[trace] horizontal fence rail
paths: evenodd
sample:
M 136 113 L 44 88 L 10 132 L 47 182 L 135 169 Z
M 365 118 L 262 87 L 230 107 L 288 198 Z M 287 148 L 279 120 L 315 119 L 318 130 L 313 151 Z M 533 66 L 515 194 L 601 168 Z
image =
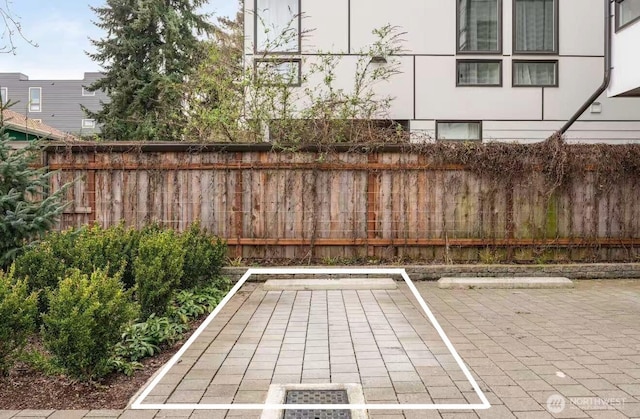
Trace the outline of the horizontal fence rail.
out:
M 106 227 L 121 222 L 137 228 L 154 221 L 181 231 L 197 219 L 209 231 L 227 240 L 231 258 L 309 260 L 342 263 L 351 259 L 408 259 L 426 261 L 509 261 L 635 260 L 640 237 L 640 186 L 633 181 L 624 179 L 603 191 L 599 187 L 596 174 L 589 172 L 566 187 L 550 192 L 541 173 L 523 180 L 494 179 L 478 175 L 460 165 L 433 165 L 421 153 L 393 147 L 371 151 L 346 149 L 289 151 L 275 151 L 265 146 L 211 147 L 152 145 L 141 147 L 104 144 L 51 146 L 45 152 L 45 164 L 57 173 L 51 178 L 54 190 L 71 181 L 77 180 L 66 194 L 70 203 L 60 223 L 60 229 L 96 222 Z

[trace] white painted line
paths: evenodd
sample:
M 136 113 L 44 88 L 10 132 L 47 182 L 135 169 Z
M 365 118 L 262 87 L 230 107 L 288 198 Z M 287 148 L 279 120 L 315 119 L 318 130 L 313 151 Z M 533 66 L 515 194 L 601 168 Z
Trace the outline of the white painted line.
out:
M 392 278 L 346 278 L 328 279 L 324 278 L 322 279 L 283 279 L 267 280 L 263 285 L 263 289 L 266 291 L 315 290 L 384 290 L 397 289 L 397 284 Z
M 258 410 L 273 409 L 284 410 L 295 409 L 299 410 L 336 409 L 398 410 L 472 410 L 489 409 L 491 405 L 432 313 L 405 270 L 400 268 L 262 268 L 249 268 L 228 294 L 193 334 L 182 347 L 169 361 L 155 378 L 133 403 L 131 409 L 162 410 L 168 409 L 177 410 Z M 297 405 L 287 404 L 183 404 L 142 404 L 142 402 L 178 361 L 184 353 L 206 328 L 232 297 L 253 274 L 279 275 L 302 274 L 370 274 L 401 275 L 443 341 L 477 394 L 482 403 L 478 404 L 348 404 Z

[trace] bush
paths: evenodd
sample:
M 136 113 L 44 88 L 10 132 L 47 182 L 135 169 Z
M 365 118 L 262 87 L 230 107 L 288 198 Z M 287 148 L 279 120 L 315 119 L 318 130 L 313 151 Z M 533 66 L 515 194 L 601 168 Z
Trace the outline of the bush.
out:
M 85 380 L 99 378 L 110 372 L 109 360 L 115 344 L 119 341 L 121 331 L 137 314 L 136 306 L 129 299 L 123 288 L 119 276 L 109 276 L 105 270 L 96 270 L 89 277 L 78 270 L 73 270 L 49 296 L 50 307 L 49 313 L 44 315 L 43 339 L 46 347 L 53 354 L 53 361 L 73 376 Z
M 187 326 L 183 323 L 179 323 L 168 317 L 158 317 L 151 315 L 146 321 L 134 324 L 128 327 L 121 336 L 121 340 L 116 346 L 116 356 L 135 362 L 144 358 L 155 355 L 160 352 L 161 345 L 170 345 L 182 338 L 182 334 L 187 330 Z
M 148 318 L 152 313 L 161 316 L 165 313 L 173 291 L 178 288 L 182 277 L 185 257 L 185 251 L 182 247 L 178 236 L 171 230 L 166 230 L 154 235 L 142 236 L 139 244 L 138 255 L 134 262 L 134 270 L 136 281 L 137 298 L 141 307 L 141 313 L 144 319 Z
M 77 266 L 82 255 L 76 244 L 80 235 L 87 229 L 84 227 L 79 229 L 70 229 L 59 232 L 51 232 L 45 236 L 44 241 L 50 245 L 52 253 L 68 268 Z
M 132 263 L 136 256 L 140 233 L 133 229 L 127 228 L 122 224 L 105 229 L 97 225 L 82 230 L 76 239 L 75 248 L 77 255 L 72 262 L 72 266 L 79 269 L 88 274 L 94 269 L 106 269 L 110 277 L 121 272 L 122 281 L 127 289 L 133 287 L 135 281 Z
M 16 276 L 21 277 L 30 277 L 28 283 L 31 290 L 49 290 L 56 286 L 68 268 L 79 269 L 82 273 L 89 275 L 96 269 L 106 270 L 109 276 L 120 275 L 124 284 L 127 289 L 134 286 L 133 261 L 137 253 L 138 242 L 142 233 L 135 230 L 126 228 L 121 223 L 120 225 L 104 229 L 97 225 L 61 232 L 49 233 L 41 244 L 31 248 L 16 260 Z M 46 293 L 42 293 L 40 299 L 40 311 L 47 312 Z
M 230 280 L 222 278 L 215 282 L 225 284 L 225 288 L 221 289 L 211 286 L 192 291 L 181 291 L 176 294 L 165 317 L 157 317 L 153 314 L 145 321 L 128 326 L 122 335 L 121 340 L 115 347 L 114 357 L 111 362 L 114 368 L 129 375 L 139 366 L 138 361 L 144 358 L 155 355 L 161 351 L 163 346 L 171 345 L 182 338 L 184 333 L 188 328 L 188 322 L 206 313 L 210 313 L 226 295 L 231 285 Z
M 214 236 L 207 234 L 206 230 L 202 230 L 199 221 L 192 224 L 182 235 L 182 245 L 185 250 L 184 272 L 181 284 L 181 289 L 188 289 L 205 285 L 211 280 L 217 276 L 224 262 L 227 248 L 225 242 Z
M 216 285 L 212 285 L 191 290 L 183 290 L 176 294 L 173 302 L 170 306 L 168 312 L 169 317 L 181 322 L 186 323 L 198 317 L 203 314 L 212 312 L 219 303 L 228 293 L 231 287 L 231 282 L 226 278 L 219 277 L 215 279 Z
M 15 358 L 15 354 L 21 350 L 25 345 L 27 336 L 32 332 L 35 325 L 35 319 L 37 315 L 37 295 L 34 293 L 29 294 L 27 290 L 27 286 L 24 281 L 15 279 L 13 266 L 7 274 L 0 270 L 0 374 L 6 374 L 13 364 Z
M 59 282 L 65 275 L 66 268 L 63 260 L 55 255 L 50 242 L 46 241 L 37 246 L 31 247 L 17 258 L 15 262 L 15 276 L 19 278 L 25 278 L 29 292 L 38 292 L 38 309 L 40 313 L 44 313 L 48 311 L 48 305 L 47 296 L 49 292 L 56 288 Z

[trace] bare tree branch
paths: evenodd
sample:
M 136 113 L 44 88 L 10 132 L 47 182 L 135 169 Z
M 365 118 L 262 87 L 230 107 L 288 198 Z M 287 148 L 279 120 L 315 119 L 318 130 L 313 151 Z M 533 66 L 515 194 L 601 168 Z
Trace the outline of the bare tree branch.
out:
M 0 38 L 0 53 L 10 53 L 15 54 L 17 48 L 15 42 L 16 37 L 19 37 L 34 47 L 39 46 L 35 42 L 29 39 L 24 35 L 19 16 L 15 15 L 11 10 L 12 1 L 8 0 L 4 0 L 0 6 L 0 24 L 3 28 Z

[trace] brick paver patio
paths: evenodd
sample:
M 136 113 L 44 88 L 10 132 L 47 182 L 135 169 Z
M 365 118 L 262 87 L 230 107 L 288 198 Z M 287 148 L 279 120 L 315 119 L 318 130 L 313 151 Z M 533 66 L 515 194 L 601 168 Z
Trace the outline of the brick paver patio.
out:
M 260 284 L 246 284 L 143 402 L 151 403 L 263 403 L 271 383 L 361 383 L 367 403 L 480 403 L 479 399 L 404 284 L 396 291 L 263 291 Z M 640 281 L 610 281 L 579 281 L 573 290 L 439 290 L 435 283 L 417 283 L 418 289 L 492 404 L 488 411 L 369 411 L 371 418 L 611 418 L 640 417 Z M 260 411 L 138 411 L 26 411 L 18 412 L 0 411 L 0 419 L 15 417 L 106 417 L 139 418 L 187 416 L 194 418 L 258 418 Z

